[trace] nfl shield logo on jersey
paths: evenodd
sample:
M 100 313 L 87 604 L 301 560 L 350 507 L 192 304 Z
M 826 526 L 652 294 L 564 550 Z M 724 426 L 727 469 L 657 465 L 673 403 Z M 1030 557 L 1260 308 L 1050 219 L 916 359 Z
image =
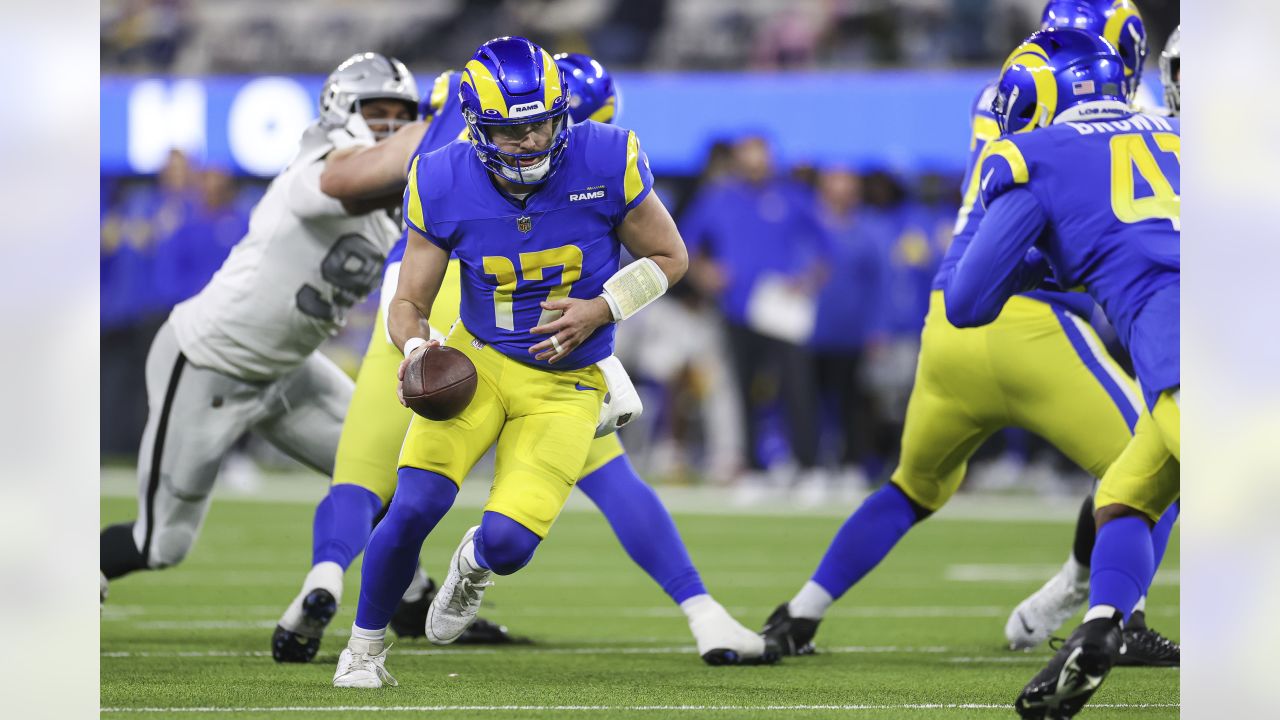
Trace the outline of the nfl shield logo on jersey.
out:
M 527 216 L 521 216 L 517 218 L 517 226 L 520 232 L 525 233 L 530 232 L 532 225 L 531 217 Z

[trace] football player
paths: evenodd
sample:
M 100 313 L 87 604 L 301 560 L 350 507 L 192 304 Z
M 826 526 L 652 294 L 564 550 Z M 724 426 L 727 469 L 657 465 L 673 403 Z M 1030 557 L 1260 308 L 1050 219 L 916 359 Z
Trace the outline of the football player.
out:
M 104 528 L 100 535 L 103 596 L 107 581 L 137 570 L 166 568 L 182 561 L 194 544 L 206 512 L 221 461 L 242 433 L 253 431 L 299 461 L 329 476 L 333 471 L 334 453 L 354 384 L 316 348 L 344 323 L 347 310 L 376 287 L 384 258 L 399 236 L 396 193 L 343 201 L 322 191 L 320 178 L 328 161 L 358 144 L 384 140 L 415 116 L 419 97 L 414 78 L 399 60 L 370 52 L 347 58 L 326 80 L 319 103 L 320 118 L 307 128 L 295 159 L 271 184 L 251 214 L 249 230 L 202 292 L 176 306 L 152 343 L 145 368 L 150 412 L 138 457 L 139 497 L 137 520 Z
M 459 417 L 441 423 L 413 416 L 400 453 L 395 499 L 368 541 L 355 624 L 334 676 L 335 687 L 376 687 L 395 682 L 385 669 L 385 633 L 398 598 L 412 578 L 422 542 L 451 505 L 458 486 L 482 453 L 497 443 L 495 479 L 480 524 L 467 532 L 451 560 L 448 574 L 428 609 L 425 634 L 435 644 L 450 644 L 472 623 L 492 576 L 514 573 L 530 561 L 590 458 L 607 382 L 597 363 L 612 355 L 613 324 L 640 311 L 683 275 L 688 259 L 675 224 L 652 189 L 652 177 L 635 133 L 596 122 L 568 124 L 570 100 L 563 72 L 549 53 L 524 38 L 504 37 L 484 43 L 460 73 L 459 99 L 469 138 L 411 159 L 403 212 L 410 231 L 395 293 L 387 311 L 389 333 L 408 361 L 435 341 L 424 336 L 451 257 L 457 257 L 461 288 L 460 315 L 445 343 L 469 356 L 481 378 L 475 398 Z M 704 592 L 681 605 L 692 615 L 719 608 Z M 715 647 L 707 661 L 738 662 L 739 651 Z M 639 260 L 618 269 L 622 245 Z M 700 597 L 702 609 L 685 607 Z M 752 651 L 764 656 L 763 640 Z
M 979 327 L 994 320 L 1011 296 L 1049 280 L 1060 287 L 1083 287 L 1101 306 L 1133 360 L 1144 404 L 1133 438 L 1104 475 L 1095 499 L 1098 534 L 1092 557 L 1089 612 L 1049 664 L 1022 692 L 1015 707 L 1024 718 L 1072 718 L 1102 683 L 1118 655 L 1125 653 L 1122 625 L 1154 574 L 1151 528 L 1179 496 L 1180 294 L 1180 132 L 1178 119 L 1135 113 L 1129 105 L 1122 56 L 1102 36 L 1062 27 L 1032 34 L 1005 65 L 992 106 L 1002 135 L 983 157 L 981 199 L 987 213 L 956 267 L 947 290 L 947 318 L 958 327 Z
M 1159 59 L 1159 64 L 1165 99 L 1166 111 L 1172 116 L 1178 116 L 1180 112 L 1180 26 L 1175 29 L 1168 39 Z
M 395 401 L 396 370 L 403 356 L 385 327 L 386 309 L 395 293 L 407 234 L 390 253 L 384 275 L 381 310 L 360 373 L 338 451 L 333 486 L 316 511 L 312 569 L 273 635 L 273 656 L 280 661 L 309 662 L 316 654 L 322 633 L 336 611 L 345 570 L 366 545 L 375 518 L 396 491 L 398 454 L 413 414 Z M 708 594 L 670 516 L 655 492 L 636 474 L 614 433 L 594 439 L 577 485 L 602 511 L 628 553 L 686 613 L 700 654 L 712 664 L 771 662 L 778 658 L 760 638 L 737 622 Z M 409 160 L 467 135 L 459 95 L 462 73 L 442 73 L 423 105 L 424 120 L 402 128 L 390 141 L 362 149 L 331 164 L 320 180 L 327 191 L 353 199 L 404 189 Z M 573 123 L 614 122 L 621 110 L 617 87 L 604 67 L 584 54 L 555 55 L 569 91 L 568 113 Z M 400 636 L 423 636 L 427 610 L 434 595 L 434 584 L 418 569 L 389 626 Z M 630 407 L 634 392 L 622 366 L 612 359 L 603 366 L 610 396 L 596 432 L 615 430 Z M 459 259 L 451 259 L 431 309 L 430 328 L 440 339 L 460 313 Z M 506 637 L 503 628 L 477 619 L 458 640 L 499 641 Z
M 969 175 L 953 241 L 934 280 L 930 311 L 926 319 L 916 378 L 905 421 L 900 462 L 889 483 L 871 495 L 838 532 L 810 581 L 768 618 L 762 633 L 778 641 L 784 653 L 805 654 L 813 651 L 812 639 L 827 608 L 879 563 L 910 528 L 942 507 L 962 483 L 969 457 L 993 433 L 1007 426 L 1021 427 L 1043 436 L 1088 472 L 1099 478 L 1127 445 L 1140 412 L 1137 387 L 1110 357 L 1088 322 L 1095 304 L 1082 293 L 1034 291 L 1018 295 L 995 321 L 980 332 L 961 331 L 946 321 L 944 292 L 958 260 L 979 225 L 983 208 L 976 203 L 981 179 L 978 172 L 987 144 L 1000 133 L 989 109 L 995 82 L 982 91 L 974 108 Z M 1074 547 L 1061 571 L 1015 609 L 1006 626 L 1006 638 L 1014 649 L 1037 646 L 1081 607 L 1088 595 L 1089 561 L 1094 539 L 1093 504 L 1087 499 L 1079 516 Z M 1121 46 L 1128 93 L 1138 85 L 1145 50 L 1145 30 L 1130 0 L 1054 0 L 1045 5 L 1043 26 L 1087 27 L 1109 35 Z M 1139 614 L 1128 630 L 1132 651 L 1125 661 L 1135 664 L 1177 665 L 1179 648 L 1143 624 Z M 1175 507 L 1155 529 L 1153 542 L 1162 554 L 1177 512 Z

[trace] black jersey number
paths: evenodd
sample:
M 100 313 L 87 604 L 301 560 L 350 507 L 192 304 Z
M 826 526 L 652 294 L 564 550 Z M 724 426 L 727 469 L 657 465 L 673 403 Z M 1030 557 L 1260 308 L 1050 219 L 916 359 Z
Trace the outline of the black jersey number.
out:
M 332 287 L 331 297 L 327 299 L 319 289 L 309 284 L 302 287 L 296 295 L 296 302 L 300 311 L 307 315 L 331 322 L 340 321 L 346 310 L 369 294 L 377 285 L 386 256 L 368 238 L 352 233 L 341 236 L 321 262 L 321 275 Z

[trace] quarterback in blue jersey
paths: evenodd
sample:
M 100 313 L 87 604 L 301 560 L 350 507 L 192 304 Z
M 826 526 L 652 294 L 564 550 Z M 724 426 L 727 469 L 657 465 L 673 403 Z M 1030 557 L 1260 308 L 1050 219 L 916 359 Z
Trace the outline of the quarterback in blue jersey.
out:
M 435 644 L 451 643 L 473 622 L 490 575 L 514 573 L 528 562 L 589 460 L 604 395 L 605 378 L 597 363 L 612 356 L 612 323 L 636 313 L 682 276 L 687 260 L 677 229 L 652 189 L 652 178 L 635 133 L 590 121 L 570 125 L 566 74 L 549 54 L 523 38 L 500 38 L 483 45 L 461 73 L 458 96 L 468 138 L 414 158 L 409 167 L 404 212 L 409 237 L 395 294 L 386 312 L 391 339 L 409 358 L 437 341 L 422 337 L 451 257 L 457 259 L 461 290 L 459 317 L 445 343 L 468 355 L 481 378 L 475 398 L 457 419 L 439 422 L 413 417 L 400 454 L 396 500 L 369 539 L 356 621 L 334 677 L 335 687 L 377 687 L 392 681 L 385 669 L 385 633 L 395 601 L 409 583 L 422 541 L 450 506 L 459 484 L 484 450 L 497 443 L 496 477 L 480 525 L 467 532 L 429 609 L 425 634 Z M 639 260 L 619 270 L 621 246 Z
M 981 164 L 981 198 L 987 214 L 956 267 L 947 289 L 947 317 L 958 327 L 977 327 L 992 321 L 1012 295 L 1050 280 L 1060 287 L 1082 287 L 1102 307 L 1131 356 L 1145 403 L 1132 440 L 1104 475 L 1095 499 L 1098 534 L 1091 562 L 1090 607 L 1083 621 L 1046 667 L 1021 692 L 1015 707 L 1024 718 L 1073 718 L 1101 684 L 1124 649 L 1122 626 L 1155 572 L 1150 529 L 1179 495 L 1180 134 L 1178 120 L 1134 113 L 1127 102 L 1122 57 L 1105 38 L 1080 30 L 1063 28 L 1037 32 L 1018 48 L 1002 72 L 993 107 L 1003 138 L 992 143 Z
M 839 530 L 810 580 L 766 620 L 764 632 L 792 654 L 812 653 L 812 640 L 827 609 L 875 567 L 913 526 L 942 507 L 963 482 L 969 458 L 988 437 L 1004 427 L 1021 427 L 1044 437 L 1090 474 L 1100 478 L 1128 444 L 1141 411 L 1138 388 L 1108 354 L 1088 321 L 1094 302 L 1081 293 L 1030 291 L 1011 299 L 997 319 L 981 331 L 961 330 L 947 321 L 948 285 L 958 262 L 978 228 L 984 210 L 978 201 L 981 161 L 1000 132 L 990 108 L 995 83 L 984 89 L 974 110 L 969 173 L 954 238 L 935 277 L 914 384 L 904 424 L 900 462 L 889 483 L 872 494 Z M 1085 502 L 1074 548 L 1060 572 L 1016 609 L 1006 625 L 1006 638 L 1014 649 L 1034 648 L 1073 615 L 1086 600 L 1093 535 L 1092 506 Z M 1083 26 L 1125 37 L 1132 51 L 1124 65 L 1126 90 L 1137 84 L 1146 47 L 1141 20 L 1129 0 L 1052 1 L 1044 8 L 1044 26 Z M 1177 664 L 1178 647 L 1134 622 L 1133 658 L 1145 664 Z M 1156 528 L 1153 543 L 1162 551 L 1177 511 L 1172 511 Z
M 343 429 L 330 493 L 317 508 L 312 569 L 273 637 L 273 654 L 281 661 L 310 661 L 318 648 L 320 638 L 340 598 L 343 572 L 367 544 L 374 519 L 396 491 L 398 456 L 412 413 L 395 401 L 396 369 L 403 358 L 385 326 L 386 309 L 394 295 L 408 232 L 388 255 L 379 311 Z M 778 655 L 760 638 L 736 621 L 708 594 L 667 509 L 631 466 L 615 433 L 610 433 L 628 407 L 624 397 L 634 393 L 623 369 L 614 359 L 606 375 L 611 396 L 577 484 L 601 510 L 629 555 L 685 610 L 701 656 L 710 664 L 750 664 L 775 661 Z M 403 128 L 384 145 L 372 146 L 340 159 L 322 179 L 336 196 L 357 198 L 404 187 L 411 159 L 468 136 L 458 97 L 462 73 L 447 72 L 440 75 L 421 103 L 422 121 Z M 615 122 L 621 106 L 616 85 L 604 67 L 590 57 L 574 53 L 554 56 L 570 92 L 569 113 L 572 122 Z M 418 569 L 389 623 L 399 636 L 422 636 L 435 584 Z M 461 287 L 457 259 L 452 259 L 428 318 L 433 334 L 442 338 L 459 314 Z M 505 642 L 510 639 L 503 627 L 477 619 L 456 642 Z

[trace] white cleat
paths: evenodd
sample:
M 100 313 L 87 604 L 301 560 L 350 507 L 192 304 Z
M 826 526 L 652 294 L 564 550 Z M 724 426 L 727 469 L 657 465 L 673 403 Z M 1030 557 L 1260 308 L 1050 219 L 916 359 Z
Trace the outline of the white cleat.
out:
M 744 626 L 735 619 L 717 602 L 708 597 L 690 613 L 689 625 L 695 639 L 699 655 L 708 665 L 741 665 L 772 664 L 780 659 L 780 652 L 777 646 Z
M 375 655 L 368 654 L 367 642 L 365 648 L 354 651 L 350 645 L 341 652 L 333 680 L 334 687 L 347 688 L 379 688 L 384 685 L 397 686 L 398 682 L 385 668 L 388 646 Z
M 1029 650 L 1043 643 L 1068 620 L 1078 612 L 1088 599 L 1089 589 L 1087 581 L 1079 582 L 1075 579 L 1074 562 L 1070 560 L 1064 567 L 1033 594 L 1024 600 L 1016 607 L 1006 623 L 1005 635 L 1011 650 Z
M 489 579 L 492 571 L 479 567 L 474 555 L 474 537 L 479 525 L 468 530 L 452 558 L 448 574 L 428 609 L 425 632 L 427 638 L 432 644 L 443 645 L 450 644 L 459 638 L 475 620 L 480 607 L 485 589 L 493 585 Z

